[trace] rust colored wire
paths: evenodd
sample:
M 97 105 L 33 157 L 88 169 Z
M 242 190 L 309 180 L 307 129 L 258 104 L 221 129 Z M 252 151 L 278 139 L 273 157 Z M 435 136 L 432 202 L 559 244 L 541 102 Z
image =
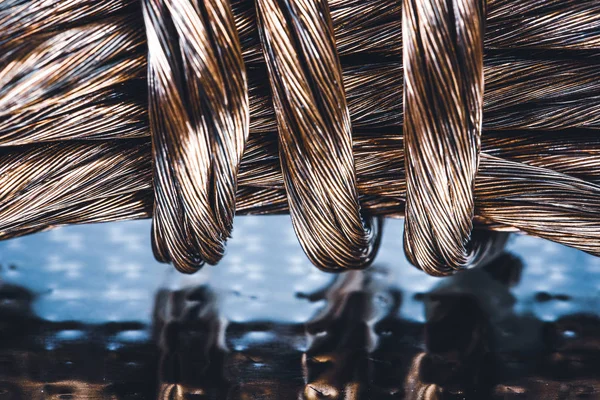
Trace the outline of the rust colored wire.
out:
M 352 150 L 352 131 L 342 78 L 341 67 L 335 44 L 329 6 L 325 0 L 306 1 L 300 0 L 256 0 L 263 46 L 273 93 L 273 101 L 278 123 L 279 141 L 279 155 L 291 217 L 298 237 L 309 259 L 322 269 L 352 269 L 363 268 L 369 264 L 377 250 L 379 220 L 362 222 Z
M 183 0 L 148 0 L 143 2 L 148 48 L 148 71 L 150 127 L 153 145 L 155 200 L 152 238 L 155 255 L 162 262 L 172 262 L 180 271 L 193 272 L 205 263 L 216 264 L 224 254 L 224 241 L 230 236 L 235 208 L 238 169 L 248 136 L 249 115 L 248 94 L 245 68 L 231 9 L 227 0 L 209 0 L 198 2 Z
M 475 234 L 472 238 L 472 223 L 474 212 L 473 188 L 479 163 L 480 143 L 483 107 L 483 48 L 485 9 L 486 5 L 484 0 L 403 0 L 404 123 L 404 144 L 407 187 L 405 213 L 404 247 L 409 260 L 433 274 L 449 272 L 454 268 L 461 268 L 472 264 L 471 259 L 478 256 L 471 251 L 483 248 L 472 242 L 479 240 Z
M 503 245 L 507 232 L 518 231 L 546 238 L 600 256 L 600 5 L 596 1 L 530 0 L 397 0 L 209 0 L 90 1 L 86 0 L 6 0 L 0 3 L 0 236 L 4 239 L 66 224 L 153 217 L 153 244 L 156 256 L 186 273 L 220 260 L 236 214 L 290 213 L 301 245 L 314 264 L 327 270 L 362 269 L 374 259 L 381 233 L 380 216 L 406 216 L 405 248 L 410 261 L 430 274 L 443 275 L 477 264 Z

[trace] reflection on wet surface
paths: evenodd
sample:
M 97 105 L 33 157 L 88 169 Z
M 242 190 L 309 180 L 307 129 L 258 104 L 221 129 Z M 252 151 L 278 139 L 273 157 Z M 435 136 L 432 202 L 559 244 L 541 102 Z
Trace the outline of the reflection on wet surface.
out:
M 506 252 L 484 267 L 444 279 L 432 278 L 409 266 L 401 250 L 401 221 L 388 222 L 381 254 L 371 270 L 337 275 L 326 274 L 311 267 L 297 244 L 288 217 L 239 217 L 224 263 L 187 277 L 153 261 L 149 244 L 149 221 L 69 227 L 0 243 L 0 399 L 508 399 L 600 399 L 600 261 L 594 257 L 535 238 L 513 236 Z

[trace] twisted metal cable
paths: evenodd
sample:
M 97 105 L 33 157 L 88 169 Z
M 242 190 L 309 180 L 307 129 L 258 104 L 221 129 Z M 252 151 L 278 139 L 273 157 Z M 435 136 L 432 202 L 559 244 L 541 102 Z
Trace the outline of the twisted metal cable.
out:
M 600 4 L 594 0 L 579 0 L 575 1 L 555 0 L 546 0 L 542 1 L 534 0 L 519 1 L 511 0 L 488 0 L 489 12 L 486 31 L 486 46 L 490 48 L 566 49 L 573 50 L 597 50 L 600 46 Z
M 18 0 L 3 0 L 0 4 L 0 46 L 9 52 L 30 40 L 34 35 L 42 33 L 50 33 L 59 29 L 67 29 L 75 25 L 117 15 L 125 12 L 137 11 L 139 7 L 137 1 L 133 0 L 46 0 L 42 1 Z M 7 54 L 0 55 L 0 60 Z
M 471 235 L 474 210 L 473 187 L 479 161 L 483 100 L 483 42 L 485 3 L 480 0 L 404 0 L 403 16 L 404 80 L 404 144 L 407 186 L 406 191 L 404 246 L 408 258 L 415 265 L 431 274 L 444 274 L 471 265 L 472 250 L 467 248 Z
M 33 20 L 38 3 L 26 0 L 0 2 L 0 103 L 0 149 L 2 188 L 0 192 L 0 238 L 8 238 L 62 224 L 146 217 L 152 215 L 152 174 L 147 111 L 143 28 L 133 2 L 99 2 L 96 14 L 86 1 L 51 0 L 58 13 Z M 481 162 L 474 189 L 474 225 L 501 232 L 523 231 L 600 255 L 598 225 L 600 221 L 600 144 L 597 133 L 600 128 L 600 94 L 599 43 L 600 3 L 590 0 L 574 3 L 555 0 L 489 0 L 485 45 L 489 50 L 483 63 L 486 80 Z M 400 2 L 396 0 L 329 0 L 335 41 L 341 58 L 343 84 L 352 127 L 354 166 L 361 209 L 367 215 L 403 216 L 406 193 L 402 129 L 403 123 Z M 232 0 L 233 17 L 225 28 L 237 27 L 249 76 L 250 135 L 238 175 L 237 212 L 242 214 L 290 212 L 279 158 L 276 116 L 269 91 L 252 0 Z M 178 31 L 169 14 L 155 26 L 174 51 L 162 66 L 173 66 L 177 92 L 187 113 L 199 104 L 191 101 L 188 85 L 189 70 L 198 64 L 184 64 L 190 53 L 183 53 Z M 61 11 L 59 4 L 79 4 L 83 14 Z M 185 223 L 168 234 L 192 237 Z M 502 242 L 504 236 L 492 234 L 483 246 Z M 243 65 L 226 71 L 224 76 L 244 70 Z M 169 0 L 184 8 L 182 0 Z M 149 76 L 152 90 L 159 88 Z M 150 125 L 166 122 L 159 118 Z M 169 206 L 181 207 L 177 200 Z
M 0 219 L 2 223 L 0 230 L 0 239 L 31 233 L 66 224 L 100 222 L 112 220 L 146 218 L 151 211 L 152 197 L 152 183 L 150 145 L 147 141 L 131 140 L 114 141 L 57 143 L 23 146 L 16 148 L 3 148 L 0 152 Z
M 49 36 L 44 35 L 29 42 L 30 50 L 19 53 L 4 65 L 0 64 L 0 146 L 11 146 L 50 141 L 81 139 L 89 140 L 119 138 L 136 138 L 148 135 L 147 120 L 147 106 L 145 100 L 145 74 L 144 37 L 141 31 L 128 23 L 128 15 L 71 28 Z M 137 95 L 138 90 L 142 92 L 142 96 Z
M 360 212 L 352 151 L 352 135 L 349 115 L 328 5 L 325 0 L 256 0 L 262 39 L 273 95 L 273 101 L 278 123 L 280 159 L 292 222 L 299 240 L 307 256 L 319 268 L 331 270 L 364 268 L 371 262 L 378 248 L 380 230 L 378 221 L 363 221 Z
M 488 0 L 485 39 L 485 47 L 489 49 L 533 50 L 597 50 L 600 46 L 600 4 L 595 0 L 566 1 L 562 0 Z M 401 24 L 402 0 L 328 0 L 339 54 L 343 58 L 352 58 L 358 55 L 382 58 L 400 58 L 402 54 L 402 28 Z M 263 61 L 255 20 L 256 16 L 252 0 L 232 0 L 233 6 L 240 37 L 244 47 L 244 57 L 248 64 Z
M 600 58 L 596 57 L 584 58 L 551 57 L 542 54 L 531 57 L 498 54 L 484 59 L 485 82 L 483 130 L 519 130 L 523 129 L 550 130 L 577 128 L 600 129 L 600 72 L 598 65 Z M 399 128 L 403 127 L 403 68 L 399 62 L 380 62 L 363 65 L 343 67 L 343 78 L 351 120 L 354 129 L 363 131 Z M 277 127 L 270 94 L 261 87 L 262 81 L 256 76 L 250 78 L 251 134 L 274 131 Z
M 27 49 L 12 55 L 5 63 L 0 62 L 0 76 L 4 76 L 0 90 L 0 103 L 13 105 L 10 110 L 0 110 L 0 146 L 59 140 L 139 137 L 148 134 L 147 126 L 144 42 L 143 28 L 131 23 L 137 17 L 126 12 L 125 15 L 95 23 L 71 28 L 49 35 L 35 35 L 29 40 Z M 485 61 L 486 90 L 484 96 L 484 129 L 564 129 L 572 127 L 600 128 L 600 75 L 597 56 L 577 53 L 576 58 L 559 53 L 532 53 L 515 55 L 505 52 L 489 54 Z M 343 75 L 352 124 L 355 129 L 368 130 L 402 126 L 402 66 L 396 62 L 378 62 L 368 58 L 365 65 L 343 65 Z M 265 90 L 266 76 L 253 69 L 250 76 L 251 133 L 275 131 L 276 123 L 269 91 Z M 361 9 L 351 1 L 344 9 L 332 1 L 334 25 L 338 26 L 335 39 L 352 37 L 346 33 L 353 26 L 361 25 L 340 13 L 353 14 Z M 381 13 L 375 10 L 372 2 L 367 2 L 370 19 L 383 24 L 391 16 L 384 0 Z M 56 74 L 69 64 L 76 75 Z M 7 80 L 7 75 L 23 82 L 16 90 L 9 90 L 16 84 Z M 71 45 L 76 34 L 80 45 L 75 52 Z M 600 7 L 590 8 L 600 16 Z M 38 74 L 48 79 L 34 78 Z M 38 102 L 40 107 L 32 108 Z
M 600 223 L 600 139 L 595 132 L 489 132 L 482 136 L 482 156 L 475 184 L 475 221 L 478 226 L 497 231 L 524 231 L 600 256 L 600 231 L 596 228 Z M 5 148 L 0 155 L 2 187 L 13 187 L 18 181 L 18 189 L 3 191 L 0 197 L 0 238 L 5 239 L 65 224 L 150 217 L 152 209 L 152 172 L 150 143 L 142 141 L 114 140 L 110 141 L 59 143 Z M 402 135 L 381 133 L 375 137 L 370 134 L 355 136 L 353 146 L 362 209 L 370 215 L 403 216 L 406 187 Z M 248 141 L 248 150 L 241 166 L 237 199 L 237 214 L 267 214 L 288 212 L 288 205 L 277 153 L 268 150 L 276 144 L 276 133 Z M 104 197 L 105 191 L 119 187 L 119 197 Z M 110 166 L 114 169 L 107 175 L 99 172 Z M 96 190 L 77 190 L 92 184 Z M 268 174 L 259 173 L 261 163 Z M 65 158 L 55 157 L 64 150 Z M 552 215 L 549 219 L 544 210 L 549 210 Z M 266 179 L 255 178 L 254 172 Z M 115 155 L 122 156 L 115 163 Z
M 143 3 L 148 45 L 149 112 L 155 165 L 155 206 L 153 224 L 153 249 L 158 260 L 173 263 L 181 272 L 192 273 L 206 263 L 215 264 L 223 257 L 225 240 L 230 236 L 234 214 L 237 173 L 248 133 L 249 109 L 245 69 L 232 13 L 227 0 L 209 0 L 202 2 L 183 0 L 148 0 Z

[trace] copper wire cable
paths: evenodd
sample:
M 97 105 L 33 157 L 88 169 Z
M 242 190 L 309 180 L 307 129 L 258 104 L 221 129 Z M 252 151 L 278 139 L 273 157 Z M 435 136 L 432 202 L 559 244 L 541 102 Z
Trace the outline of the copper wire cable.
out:
M 104 139 L 149 136 L 145 96 L 145 64 L 137 49 L 144 46 L 130 46 L 128 41 L 116 48 L 121 55 L 112 67 L 108 68 L 112 54 L 105 52 L 108 57 L 94 60 L 84 57 L 71 58 L 64 63 L 81 63 L 76 69 L 90 69 L 84 64 L 93 61 L 91 81 L 61 77 L 59 86 L 52 80 L 39 80 L 34 77 L 47 67 L 52 69 L 60 57 L 45 61 L 56 52 L 65 53 L 61 48 L 70 41 L 53 41 L 52 51 L 46 51 L 46 43 L 40 44 L 39 55 L 28 54 L 35 62 L 16 62 L 1 70 L 0 103 L 13 104 L 11 110 L 0 111 L 0 146 L 10 146 L 47 141 L 58 141 L 76 139 Z M 500 55 L 486 58 L 484 65 L 486 88 L 484 95 L 484 130 L 502 130 L 537 129 L 600 128 L 600 71 L 597 67 L 598 59 L 579 59 L 538 57 L 528 58 Z M 356 129 L 367 131 L 402 127 L 402 67 L 399 62 L 382 63 L 343 67 L 343 78 L 352 125 Z M 271 98 L 256 74 L 250 83 L 251 136 L 277 129 Z M 53 95 L 57 89 L 73 95 L 65 97 Z M 136 49 L 130 58 L 119 58 L 132 49 Z M 111 35 L 112 21 L 103 31 Z M 39 84 L 33 92 L 32 78 Z M 15 78 L 7 79 L 8 74 Z M 37 106 L 41 102 L 44 108 Z
M 151 210 L 152 198 L 152 183 L 150 145 L 147 141 L 120 140 L 116 141 L 100 141 L 89 144 L 74 142 L 23 146 L 16 148 L 3 148 L 0 152 L 0 184 L 2 188 L 0 214 L 1 221 L 0 238 L 11 237 L 13 231 L 21 235 L 47 229 L 57 225 L 148 217 Z
M 136 0 L 46 0 L 42 1 L 20 0 L 3 0 L 0 4 L 0 45 L 5 49 L 10 49 L 27 41 L 33 36 L 40 33 L 64 29 L 75 24 L 103 18 L 139 8 Z
M 563 0 L 488 0 L 488 17 L 486 21 L 486 48 L 559 49 L 597 50 L 600 45 L 600 6 L 596 0 L 567 1 Z M 79 22 L 99 19 L 139 8 L 137 0 L 47 0 L 40 2 L 29 0 L 4 0 L 0 5 L 0 45 L 4 48 L 12 44 L 19 44 L 35 34 L 55 31 Z M 401 56 L 402 51 L 401 12 L 401 0 L 329 0 L 329 4 L 339 53 L 344 56 L 360 53 Z M 253 0 L 232 0 L 232 6 L 246 61 L 262 59 L 255 17 Z
M 407 186 L 406 195 L 404 235 L 404 248 L 407 256 L 412 263 L 431 274 L 440 275 L 472 265 L 473 251 L 482 247 L 471 244 L 478 238 L 471 235 L 474 210 L 473 188 L 479 162 L 483 106 L 483 45 L 485 10 L 485 2 L 480 0 L 404 0 L 403 16 L 404 114 L 404 144 Z
M 500 132 L 493 134 L 484 134 L 482 138 L 482 157 L 475 187 L 475 220 L 477 224 L 494 230 L 527 232 L 600 256 L 598 224 L 600 217 L 600 140 L 594 132 L 571 132 L 572 135 Z M 151 152 L 148 142 L 113 141 L 81 142 L 33 145 L 25 147 L 6 148 L 0 158 L 2 187 L 13 187 L 17 181 L 19 189 L 7 192 L 0 199 L 1 212 L 0 238 L 5 239 L 65 224 L 123 219 L 146 218 L 151 215 L 153 197 L 151 193 L 152 181 Z M 406 189 L 403 164 L 403 141 L 400 134 L 382 134 L 375 138 L 360 135 L 353 139 L 361 207 L 370 215 L 402 216 Z M 263 149 L 271 147 L 268 136 L 248 143 L 247 159 L 241 164 L 237 204 L 238 214 L 264 214 L 288 212 L 287 199 L 276 151 L 266 155 Z M 113 199 L 103 196 L 105 189 L 119 187 L 136 200 L 112 204 Z M 582 166 L 592 165 L 584 179 L 566 173 L 571 167 L 563 161 L 579 158 Z M 271 177 L 266 183 L 252 177 L 256 163 L 265 163 Z M 62 162 L 54 155 L 63 148 L 77 150 L 76 155 Z M 96 169 L 108 165 L 113 166 L 112 174 L 96 181 L 91 176 L 102 176 Z M 97 191 L 78 191 L 72 184 L 95 185 Z M 79 157 L 88 154 L 93 155 L 96 148 L 109 149 L 108 156 Z M 89 209 L 101 204 L 102 218 L 97 218 Z M 72 202 L 53 197 L 56 193 L 67 193 Z M 109 156 L 122 154 L 124 162 L 114 163 Z M 583 141 L 590 152 L 584 156 L 578 148 Z M 45 194 L 43 206 L 38 208 L 40 193 Z M 93 204 L 83 210 L 75 204 Z M 551 218 L 546 217 L 545 210 L 553 212 Z M 541 160 L 546 167 L 534 166 Z M 505 212 L 504 207 L 513 207 Z
M 485 47 L 489 49 L 558 50 L 597 50 L 600 46 L 600 6 L 596 0 L 487 0 Z M 328 0 L 339 54 L 343 58 L 358 55 L 373 55 L 389 58 L 402 57 L 402 28 L 401 24 L 402 0 Z M 252 0 L 234 0 L 232 3 L 241 40 L 244 46 L 244 56 L 247 62 L 261 61 L 262 59 Z
M 146 80 L 146 43 L 139 6 L 130 1 L 101 2 L 54 0 L 41 3 L 28 0 L 8 0 L 0 3 L 0 169 L 0 238 L 8 238 L 66 224 L 152 216 L 153 183 L 145 84 L 150 83 L 151 93 L 159 87 Z M 594 0 L 583 0 L 577 3 L 554 0 L 489 0 L 485 39 L 482 154 L 474 188 L 474 225 L 497 231 L 522 231 L 600 255 L 598 226 L 600 215 L 600 143 L 596 137 L 600 124 L 600 4 Z M 402 51 L 401 2 L 397 0 L 330 0 L 329 5 L 337 52 L 340 56 L 343 83 L 352 129 L 354 167 L 361 210 L 367 216 L 403 216 L 406 193 L 403 146 Z M 277 124 L 257 27 L 253 0 L 232 0 L 232 17 L 222 29 L 238 31 L 249 80 L 250 133 L 239 168 L 237 191 L 237 214 L 289 213 L 287 192 L 279 160 Z M 170 15 L 150 25 L 154 30 L 167 32 L 163 43 L 177 50 L 166 59 L 173 66 L 185 114 L 202 102 L 190 101 L 190 73 L 184 63 L 192 46 L 183 46 Z M 189 226 L 170 226 L 170 236 L 200 242 L 206 240 L 189 234 Z M 505 236 L 490 234 L 482 245 L 505 240 Z M 245 72 L 242 64 L 223 72 L 223 76 Z M 232 116 L 232 110 L 219 106 L 219 101 L 211 99 L 211 104 Z M 208 46 L 224 47 L 212 35 Z M 193 257 L 193 269 L 201 263 L 199 257 Z M 235 164 L 236 156 L 227 159 L 229 168 Z M 184 191 L 197 191 L 196 187 L 185 186 Z M 186 249 L 181 258 L 190 260 Z M 182 6 L 183 0 L 169 0 Z M 165 119 L 153 121 L 164 126 Z M 177 201 L 168 204 L 176 210 Z
M 119 16 L 106 21 L 88 24 L 71 28 L 50 36 L 43 35 L 40 41 L 31 40 L 32 49 L 13 58 L 5 65 L 0 64 L 0 143 L 4 146 L 73 139 L 87 139 L 134 138 L 148 135 L 147 110 L 145 100 L 133 95 L 140 87 L 145 88 L 145 58 L 142 32 L 127 23 L 127 16 Z
M 523 1 L 507 0 L 488 0 L 489 11 L 486 30 L 486 45 L 490 48 L 562 49 L 581 50 L 597 50 L 600 46 L 600 5 L 594 0 L 567 1 L 563 0 L 546 0 L 542 1 L 530 0 Z
M 224 254 L 224 242 L 230 235 L 234 216 L 237 173 L 248 133 L 249 115 L 247 82 L 241 50 L 228 0 L 207 0 L 200 3 L 186 0 L 148 0 L 143 3 L 148 41 L 148 70 L 150 129 L 152 136 L 155 171 L 154 182 L 156 200 L 153 221 L 153 249 L 158 260 L 165 262 L 172 262 L 181 272 L 192 273 L 205 263 L 216 264 Z
M 379 241 L 379 221 L 361 221 L 352 150 L 352 134 L 345 92 L 342 83 L 341 68 L 336 48 L 328 5 L 325 0 L 257 0 L 257 9 L 263 44 L 273 95 L 274 106 L 278 122 L 280 160 L 287 194 L 290 214 L 297 236 L 309 259 L 318 267 L 331 270 L 364 268 L 371 262 L 377 250 Z
M 4 110 L 0 130 L 0 145 L 13 145 L 51 140 L 108 138 L 147 135 L 143 30 L 130 23 L 134 16 L 125 13 L 123 17 L 96 24 L 86 25 L 31 41 L 31 48 L 11 58 L 10 63 L 0 63 L 2 82 L 0 96 L 14 105 L 10 113 Z M 544 53 L 528 58 L 506 54 L 487 56 L 485 63 L 486 79 L 484 129 L 561 129 L 580 126 L 600 127 L 600 82 L 597 65 L 599 56 L 573 58 Z M 368 63 L 363 66 L 343 66 L 344 80 L 352 122 L 355 129 L 402 126 L 402 72 L 400 63 Z M 275 118 L 268 91 L 261 89 L 268 77 L 251 71 L 256 77 L 250 86 L 251 132 L 276 130 Z M 79 39 L 103 41 L 86 47 L 82 41 L 78 55 L 70 54 L 69 37 L 79 33 Z M 81 74 L 70 80 L 53 75 L 58 66 L 54 64 L 72 65 Z M 40 65 L 47 65 L 47 76 L 54 78 L 46 81 L 33 76 L 44 69 Z M 6 78 L 7 74 L 22 82 L 18 90 L 8 91 L 15 84 Z M 38 86 L 32 91 L 28 79 L 34 79 Z M 32 105 L 44 100 L 40 107 L 28 112 Z M 371 10 L 372 19 L 377 20 L 379 14 Z M 91 51 L 95 51 L 95 57 L 84 57 Z M 106 37 L 101 37 L 96 33 L 100 28 Z M 106 93 L 96 90 L 106 86 Z M 106 68 L 113 63 L 123 65 Z M 86 29 L 90 29 L 89 35 L 82 34 Z M 347 9 L 356 10 L 351 3 Z M 20 61 L 29 58 L 31 62 Z M 75 112 L 77 117 L 69 118 Z

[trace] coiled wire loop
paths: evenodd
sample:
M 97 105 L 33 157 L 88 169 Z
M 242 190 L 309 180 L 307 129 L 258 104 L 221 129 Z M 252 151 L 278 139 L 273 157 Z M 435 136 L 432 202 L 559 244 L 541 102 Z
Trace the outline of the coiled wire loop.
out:
M 349 114 L 328 3 L 324 0 L 256 0 L 260 34 L 269 75 L 278 125 L 280 160 L 293 226 L 306 254 L 317 267 L 330 270 L 365 268 L 372 260 L 379 244 L 380 220 L 363 222 L 360 213 L 352 149 L 352 134 Z
M 472 235 L 474 210 L 473 190 L 479 162 L 483 107 L 483 50 L 485 11 L 485 0 L 404 0 L 403 18 L 404 110 L 404 143 L 407 184 L 404 241 L 405 251 L 412 263 L 433 275 L 443 275 L 472 264 L 473 259 L 478 258 L 477 251 L 486 247 L 473 242 L 479 240 Z
M 172 261 L 180 271 L 192 273 L 205 263 L 215 264 L 223 257 L 225 240 L 230 236 L 235 209 L 238 170 L 249 130 L 249 107 L 245 67 L 233 15 L 228 0 L 144 0 L 143 7 L 148 44 L 148 74 L 150 127 L 153 146 L 155 201 L 153 221 L 153 247 L 157 258 L 162 261 Z

